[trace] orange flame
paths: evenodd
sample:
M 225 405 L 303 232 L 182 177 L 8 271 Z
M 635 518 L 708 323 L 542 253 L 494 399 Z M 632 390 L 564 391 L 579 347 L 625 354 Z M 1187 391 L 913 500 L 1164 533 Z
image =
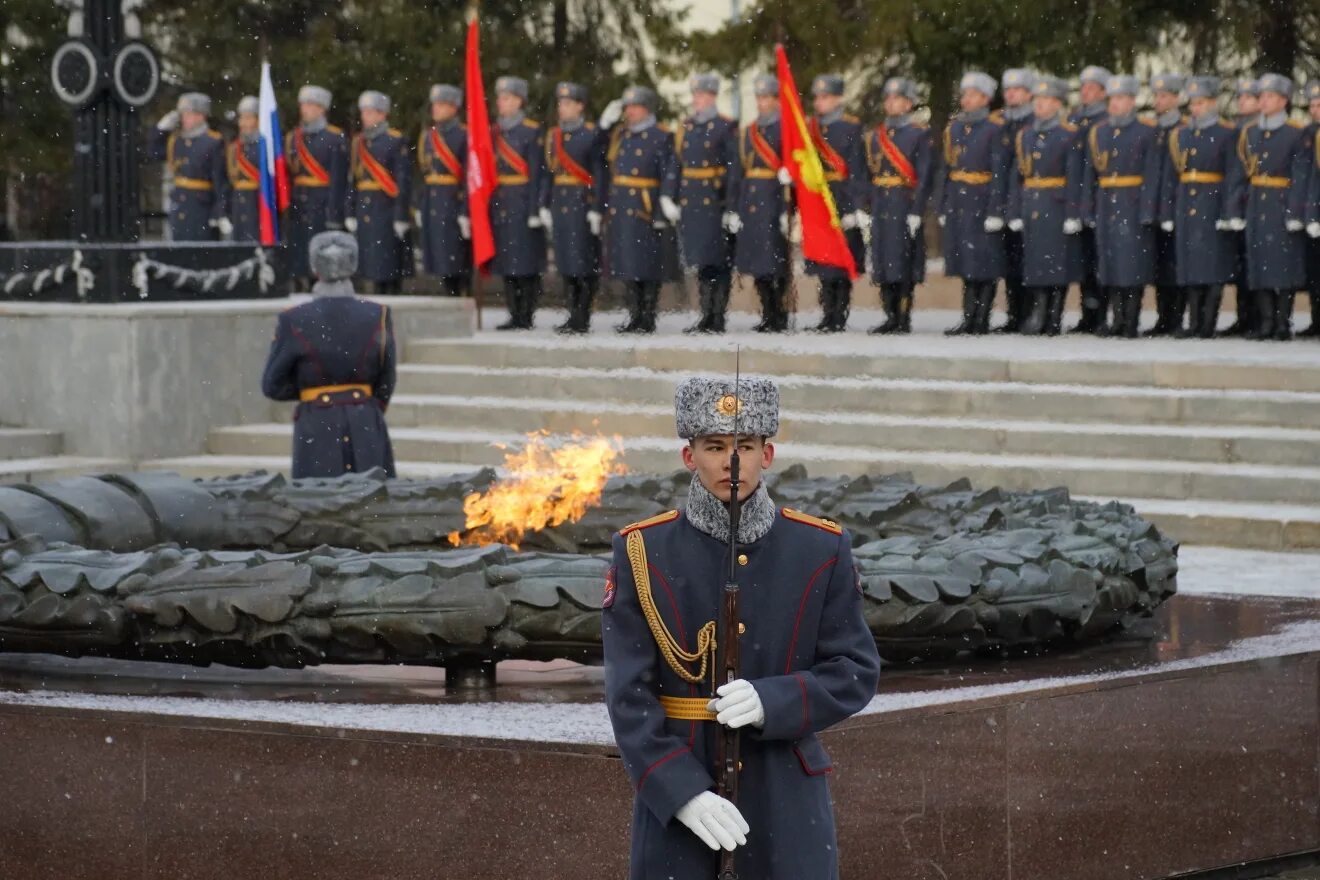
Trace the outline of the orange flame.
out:
M 547 431 L 529 433 L 524 447 L 506 453 L 504 466 L 509 475 L 485 491 L 467 496 L 464 501 L 465 531 L 449 533 L 448 539 L 452 545 L 504 543 L 516 549 L 525 533 L 580 520 L 590 508 L 598 503 L 609 476 L 626 474 L 627 469 L 618 459 L 623 450 L 621 437 L 587 436 L 577 431 L 568 437 L 552 437 Z

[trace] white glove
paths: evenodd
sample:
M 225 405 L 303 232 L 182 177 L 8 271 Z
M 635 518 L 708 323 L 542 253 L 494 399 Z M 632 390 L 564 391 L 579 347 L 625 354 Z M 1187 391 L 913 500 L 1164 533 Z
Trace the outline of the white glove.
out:
M 736 235 L 743 228 L 743 223 L 739 215 L 735 212 L 724 212 L 722 219 L 723 227 L 728 233 Z
M 716 721 L 730 728 L 735 729 L 749 725 L 759 728 L 763 727 L 765 722 L 765 713 L 761 698 L 751 683 L 743 679 L 738 679 L 716 688 L 717 698 L 710 701 L 707 709 L 717 713 Z
M 1216 231 L 1220 231 L 1221 232 L 1229 230 L 1229 221 L 1222 219 L 1215 221 L 1214 227 Z
M 423 225 L 423 216 L 421 211 L 417 209 L 413 209 L 412 215 L 415 226 L 420 229 Z
M 787 168 L 781 165 L 777 173 L 778 182 L 783 186 L 787 186 L 792 185 L 793 181 L 792 175 Z
M 610 102 L 603 111 L 599 119 L 599 127 L 602 129 L 608 129 L 614 126 L 618 122 L 622 115 L 623 109 L 623 102 L 617 99 Z
M 466 240 L 471 238 L 471 222 L 469 217 L 464 215 L 460 215 L 457 220 L 461 237 Z
M 222 235 L 223 236 L 228 237 L 232 235 L 234 227 L 232 221 L 227 217 L 220 217 L 216 223 L 216 226 Z
M 997 233 L 1003 230 L 1004 226 L 1004 222 L 1002 218 L 998 217 L 986 217 L 983 223 L 983 228 L 986 233 Z
M 1160 229 L 1167 233 L 1174 231 L 1174 222 L 1170 220 L 1160 222 Z
M 864 230 L 870 229 L 872 223 L 872 219 L 870 215 L 863 211 L 859 210 L 853 213 L 854 227 Z
M 594 236 L 599 237 L 601 233 L 602 215 L 597 211 L 587 211 L 586 217 L 591 234 Z
M 529 215 L 526 226 L 529 228 L 536 229 L 542 228 L 543 224 L 542 218 L 540 216 L 538 212 L 534 212 Z
M 671 224 L 675 225 L 679 222 L 682 212 L 680 207 L 668 196 L 661 196 L 660 201 L 661 210 L 666 220 Z
M 780 213 L 779 220 L 779 228 L 782 236 L 788 237 L 790 228 L 790 220 L 788 212 Z
M 850 230 L 856 227 L 856 215 L 855 212 L 844 215 L 840 218 L 841 224 L 841 228 L 845 230 Z
M 358 225 L 356 218 L 349 217 L 344 220 L 344 229 L 350 233 L 355 233 L 357 229 Z
M 938 215 L 937 220 L 939 227 L 944 228 L 947 220 L 946 216 L 941 214 L 942 215 Z
M 549 208 L 544 208 L 544 207 L 539 210 L 539 217 L 542 224 L 547 231 L 551 230 L 553 223 L 553 215 Z
M 1233 218 L 1227 221 L 1229 231 L 1239 232 L 1244 231 L 1246 227 L 1246 223 L 1244 219 L 1240 218 Z
M 1063 221 L 1062 231 L 1067 235 L 1075 235 L 1080 233 L 1082 229 L 1082 224 L 1080 220 L 1073 218 Z
M 1307 224 L 1306 229 L 1307 235 L 1312 238 L 1320 238 L 1320 222 L 1313 221 Z
M 1093 230 L 1096 229 L 1096 221 L 1093 219 L 1088 219 L 1084 221 L 1085 227 Z
M 400 240 L 404 240 L 410 227 L 406 221 L 395 221 L 393 224 L 393 230 L 396 237 Z
M 704 791 L 692 799 L 675 813 L 675 818 L 694 833 L 711 849 L 717 851 L 721 849 L 732 851 L 738 846 L 746 844 L 746 835 L 750 829 L 745 819 L 734 804 L 711 791 Z
M 1009 219 L 1007 225 L 1008 229 L 1014 232 L 1021 232 L 1024 228 L 1024 221 L 1019 218 Z
M 1295 233 L 1301 231 L 1304 225 L 1302 221 L 1295 219 L 1290 219 L 1285 222 L 1285 228 L 1288 233 Z
M 906 218 L 906 222 L 908 230 L 909 236 L 915 238 L 918 232 L 921 228 L 923 224 L 923 219 L 920 215 L 914 214 L 909 214 Z
M 663 230 L 671 226 L 665 220 L 661 219 L 655 219 L 652 223 L 653 228 L 659 230 Z
M 173 110 L 164 115 L 158 122 L 156 128 L 162 131 L 171 131 L 178 127 L 179 121 L 179 114 L 177 110 Z

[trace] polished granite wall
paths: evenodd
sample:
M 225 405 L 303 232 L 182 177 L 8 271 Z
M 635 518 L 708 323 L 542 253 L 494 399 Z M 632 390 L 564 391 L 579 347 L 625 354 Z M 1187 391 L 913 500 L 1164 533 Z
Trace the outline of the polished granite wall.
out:
M 625 877 L 631 791 L 609 748 L 482 740 L 4 705 L 0 710 L 0 878 L 68 880 L 280 878 L 284 880 Z M 844 878 L 915 880 L 1150 878 L 1320 847 L 1320 652 L 1126 678 L 858 717 L 824 737 L 838 767 L 833 780 Z

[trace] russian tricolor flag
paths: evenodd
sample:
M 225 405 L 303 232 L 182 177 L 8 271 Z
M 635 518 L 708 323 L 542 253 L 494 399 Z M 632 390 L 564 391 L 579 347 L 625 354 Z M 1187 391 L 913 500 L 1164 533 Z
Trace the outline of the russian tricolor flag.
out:
M 263 62 L 259 95 L 260 175 L 259 204 L 261 245 L 274 247 L 279 241 L 278 221 L 280 212 L 288 207 L 290 191 L 282 137 L 277 108 L 268 62 Z

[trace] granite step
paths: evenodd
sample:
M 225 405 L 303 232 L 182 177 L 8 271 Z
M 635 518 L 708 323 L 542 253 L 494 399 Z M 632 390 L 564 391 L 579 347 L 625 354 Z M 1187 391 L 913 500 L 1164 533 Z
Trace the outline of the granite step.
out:
M 7 461 L 19 459 L 37 459 L 57 456 L 63 451 L 63 441 L 60 432 L 38 429 L 10 427 L 0 427 L 0 461 Z

